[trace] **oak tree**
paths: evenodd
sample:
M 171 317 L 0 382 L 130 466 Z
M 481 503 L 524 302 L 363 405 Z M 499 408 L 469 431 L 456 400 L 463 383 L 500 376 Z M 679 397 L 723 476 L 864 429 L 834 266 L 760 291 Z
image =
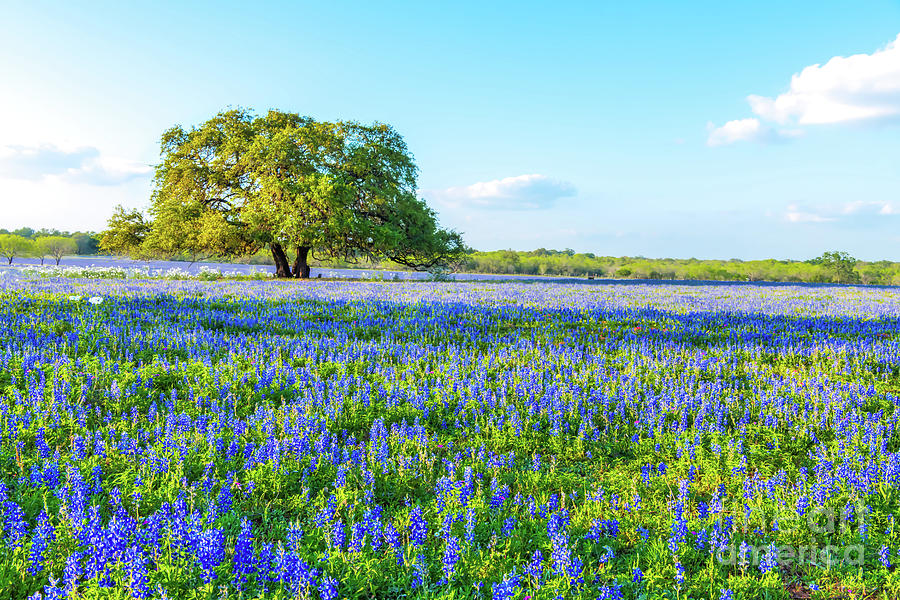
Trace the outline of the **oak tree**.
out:
M 380 123 L 366 125 L 355 122 L 321 122 L 292 113 L 272 111 L 261 117 L 245 110 L 228 110 L 189 130 L 176 126 L 164 132 L 146 231 L 137 244 L 144 252 L 162 254 L 180 253 L 237 256 L 269 248 L 279 277 L 309 277 L 309 257 L 341 259 L 351 261 L 361 258 L 388 259 L 418 270 L 449 264 L 461 258 L 466 246 L 457 232 L 440 228 L 435 213 L 417 195 L 417 166 L 402 137 L 391 126 Z M 136 228 L 143 220 L 119 212 L 109 228 Z

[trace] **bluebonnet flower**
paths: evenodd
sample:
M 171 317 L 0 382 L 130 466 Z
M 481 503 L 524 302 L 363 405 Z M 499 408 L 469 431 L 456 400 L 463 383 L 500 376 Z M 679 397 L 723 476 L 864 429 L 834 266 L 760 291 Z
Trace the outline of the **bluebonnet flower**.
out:
M 402 547 L 400 536 L 396 528 L 392 522 L 388 522 L 383 529 L 383 536 L 385 541 L 394 552 L 396 556 L 398 565 L 402 563 L 403 558 Z
M 150 590 L 148 586 L 148 575 L 146 565 L 146 560 L 142 551 L 139 546 L 133 545 L 128 548 L 125 557 L 125 561 L 128 579 L 127 584 L 133 598 L 140 599 L 144 599 L 150 597 Z
M 48 584 L 44 588 L 44 594 L 43 600 L 64 600 L 64 590 L 58 587 L 58 582 L 51 574 Z M 39 597 L 39 594 L 35 594 Z
M 673 535 L 668 538 L 667 546 L 670 551 L 673 555 L 677 555 L 679 550 L 678 540 L 677 536 Z
M 410 538 L 413 544 L 417 546 L 420 546 L 424 544 L 427 538 L 428 532 L 428 528 L 427 524 L 424 520 L 421 507 L 417 506 L 413 508 L 410 514 Z
M 454 576 L 457 564 L 460 558 L 460 550 L 459 539 L 455 537 L 450 537 L 447 541 L 442 563 L 442 567 L 445 581 L 451 581 Z
M 890 551 L 887 545 L 882 545 L 878 553 L 880 562 L 886 569 L 890 569 L 892 565 L 891 564 L 889 559 L 890 555 Z
M 597 600 L 623 600 L 622 586 L 616 582 L 612 582 L 611 584 L 602 586 L 600 589 L 600 594 L 597 598 Z
M 272 569 L 276 554 L 272 543 L 265 543 L 260 547 L 252 570 L 256 573 L 257 581 L 269 582 L 274 581 Z
M 32 540 L 30 552 L 30 560 L 28 571 L 31 575 L 36 575 L 43 570 L 44 555 L 50 545 L 55 539 L 55 530 L 50 523 L 46 513 L 43 509 L 38 516 L 37 523 Z
M 425 556 L 422 554 L 417 554 L 413 566 L 412 588 L 415 589 L 427 585 L 427 573 Z
M 566 574 L 572 565 L 572 560 L 571 551 L 569 547 L 569 537 L 566 530 L 567 522 L 567 516 L 560 513 L 553 513 L 548 522 L 547 531 L 550 538 L 552 547 L 551 558 L 554 573 L 558 576 Z
M 338 596 L 338 581 L 331 577 L 322 575 L 318 588 L 319 594 L 321 600 L 337 600 Z
M 749 563 L 749 556 L 751 549 L 746 540 L 742 541 L 738 550 L 738 561 L 741 566 L 746 567 Z
M 64 593 L 69 596 L 74 595 L 84 571 L 81 563 L 82 557 L 82 552 L 73 552 L 67 557 L 63 574 L 63 581 Z
M 672 524 L 672 536 L 670 537 L 668 545 L 670 550 L 673 554 L 677 554 L 680 546 L 685 542 L 687 535 L 687 526 L 684 512 L 686 507 L 689 481 L 683 480 L 679 482 L 679 494 L 674 506 L 674 518 Z
M 685 579 L 685 569 L 680 561 L 676 561 L 675 564 L 676 573 L 675 578 L 676 583 L 680 586 L 684 583 Z
M 231 488 L 231 486 L 226 484 L 222 486 L 219 492 L 216 504 L 216 514 L 225 514 L 232 510 L 233 498 Z
M 591 528 L 585 537 L 598 543 L 601 537 L 616 537 L 619 532 L 619 521 L 616 519 L 610 519 L 606 520 L 593 521 Z
M 639 308 L 631 292 L 598 302 L 560 291 L 517 290 L 516 305 L 481 306 L 482 294 L 445 304 L 426 288 L 423 303 L 402 306 L 413 316 L 400 320 L 374 298 L 334 302 L 330 295 L 347 289 L 330 285 L 306 291 L 322 303 L 267 302 L 282 292 L 237 286 L 246 297 L 227 301 L 228 309 L 195 297 L 121 298 L 104 302 L 105 322 L 82 320 L 97 336 L 58 339 L 80 346 L 49 346 L 26 319 L 5 320 L 10 336 L 0 358 L 11 383 L 0 406 L 3 443 L 21 461 L 22 487 L 1 486 L 3 548 L 14 547 L 28 568 L 33 537 L 18 502 L 39 511 L 30 482 L 46 488 L 48 520 L 61 527 L 43 555 L 35 587 L 45 584 L 56 545 L 88 550 L 84 557 L 67 556 L 62 585 L 92 579 L 115 594 L 128 593 L 128 558 L 139 547 L 146 568 L 157 568 L 155 561 L 184 570 L 193 561 L 205 528 L 217 526 L 220 515 L 260 502 L 250 480 L 241 492 L 219 474 L 231 468 L 269 467 L 280 485 L 296 478 L 304 502 L 327 474 L 340 481 L 346 531 L 339 519 L 336 499 L 314 515 L 315 527 L 303 537 L 290 530 L 282 540 L 274 577 L 275 545 L 262 543 L 255 558 L 252 531 L 242 523 L 228 577 L 217 583 L 260 595 L 312 593 L 324 582 L 298 551 L 322 568 L 351 535 L 364 563 L 389 547 L 405 562 L 402 539 L 430 558 L 417 563 L 421 574 L 440 569 L 442 551 L 458 519 L 460 538 L 474 546 L 480 511 L 491 505 L 494 512 L 482 526 L 494 549 L 504 535 L 532 534 L 535 523 L 575 506 L 579 516 L 604 515 L 603 523 L 588 524 L 587 543 L 576 539 L 566 517 L 552 516 L 547 540 L 512 540 L 514 549 L 525 543 L 550 544 L 536 562 L 523 560 L 529 586 L 554 569 L 577 584 L 580 571 L 578 545 L 591 555 L 619 531 L 610 525 L 626 511 L 632 536 L 650 539 L 648 510 L 659 511 L 656 492 L 647 507 L 614 502 L 627 486 L 585 498 L 568 490 L 545 503 L 520 497 L 523 471 L 545 472 L 551 456 L 505 454 L 464 444 L 442 448 L 437 467 L 445 477 L 419 510 L 422 535 L 393 527 L 404 514 L 379 514 L 373 505 L 375 479 L 389 487 L 396 469 L 417 472 L 430 484 L 433 451 L 442 426 L 464 430 L 478 446 L 486 433 L 538 431 L 564 444 L 579 437 L 590 448 L 635 435 L 660 457 L 679 454 L 679 464 L 642 467 L 635 483 L 661 492 L 707 443 L 718 457 L 740 460 L 738 487 L 746 480 L 746 511 L 779 503 L 805 517 L 813 506 L 827 506 L 900 485 L 900 458 L 887 450 L 896 425 L 891 416 L 861 409 L 877 392 L 873 385 L 850 381 L 868 359 L 872 365 L 890 364 L 894 345 L 870 336 L 894 329 L 895 303 L 854 307 L 874 319 L 781 315 L 790 303 L 740 291 L 740 311 L 708 312 L 709 293 L 698 287 L 688 305 L 674 294 L 663 307 Z M 734 542 L 735 527 L 724 509 L 726 490 L 721 484 L 708 504 L 696 502 L 699 532 L 685 532 L 692 508 L 680 487 L 672 508 L 682 507 L 659 537 L 685 565 L 704 561 Z M 677 323 L 669 334 L 642 328 L 640 347 L 635 329 L 604 344 L 638 367 L 648 358 L 684 375 L 648 382 L 640 369 L 617 368 L 607 359 L 576 348 L 585 310 L 606 321 L 661 319 Z M 749 449 L 749 426 L 799 431 L 813 439 L 812 464 L 792 483 L 783 471 L 764 478 Z M 756 369 L 754 356 L 787 352 L 812 357 L 825 352 L 845 355 L 837 377 L 826 380 L 817 361 L 801 387 L 784 367 Z M 364 442 L 338 427 L 347 399 L 364 410 L 415 410 L 415 424 L 374 421 Z M 119 459 L 128 459 L 145 500 L 115 492 L 109 525 L 94 511 L 113 483 L 120 483 Z M 169 478 L 185 487 L 187 502 L 144 515 L 154 485 Z M 692 336 L 736 324 L 726 344 L 709 350 L 693 348 Z M 549 325 L 528 339 L 499 333 L 507 317 Z M 352 312 L 360 327 L 381 328 L 380 340 L 358 340 L 346 330 L 345 312 Z M 447 328 L 461 339 L 408 342 L 410 332 Z M 414 385 L 381 383 L 400 380 L 423 362 L 441 364 Z M 469 365 L 475 343 L 503 346 Z M 249 334 L 268 325 L 297 331 L 295 336 Z M 744 371 L 740 384 L 759 393 L 739 394 L 725 372 Z M 520 352 L 533 353 L 534 365 L 503 363 Z M 142 363 L 153 355 L 155 375 L 124 365 Z M 79 376 L 78 389 L 68 387 L 74 368 L 99 374 Z M 547 345 L 561 330 L 572 344 Z M 495 593 L 515 587 L 508 572 Z M 536 314 L 531 302 L 560 307 Z M 508 300 L 509 292 L 499 286 L 488 295 Z M 853 514 L 864 536 L 866 512 Z M 889 563 L 895 558 L 883 547 L 878 560 Z M 227 567 L 200 568 L 206 577 Z M 701 481 L 695 467 L 685 481 Z M 761 446 L 778 453 L 778 440 Z M 825 430 L 834 444 L 815 438 Z M 221 319 L 222 329 L 202 326 Z M 697 376 L 712 368 L 713 379 Z M 85 472 L 85 489 L 76 481 Z M 68 473 L 62 486 L 60 466 Z
M 778 568 L 778 550 L 774 543 L 773 543 L 766 547 L 766 551 L 761 559 L 759 567 L 760 571 L 765 574 Z
M 244 518 L 241 522 L 241 529 L 235 543 L 233 568 L 236 586 L 240 589 L 246 584 L 247 576 L 253 573 L 254 569 L 253 542 L 253 536 L 252 525 L 248 519 Z
M 339 550 L 343 550 L 345 546 L 346 540 L 345 541 L 346 535 L 344 525 L 340 519 L 338 519 L 333 522 L 331 530 L 331 542 L 332 548 Z
M 4 521 L 7 539 L 7 544 L 13 549 L 22 547 L 23 542 L 27 534 L 28 528 L 24 518 L 24 512 L 16 502 L 10 501 L 5 502 L 5 510 Z
M 699 501 L 697 504 L 697 511 L 699 519 L 704 520 L 709 516 L 709 505 L 704 501 Z
M 493 584 L 491 589 L 492 595 L 492 600 L 512 600 L 519 589 L 521 578 L 517 573 L 515 567 L 511 573 L 505 575 L 500 582 Z
M 381 518 L 382 508 L 376 505 L 365 513 L 364 518 L 365 528 L 369 535 L 370 546 L 373 550 L 378 551 L 381 547 L 383 535 Z
M 467 508 L 465 520 L 465 539 L 468 544 L 472 544 L 474 541 L 474 533 L 476 522 L 476 518 L 475 509 L 471 506 Z
M 286 548 L 280 541 L 275 549 L 275 563 L 274 567 L 275 579 L 288 589 L 291 595 L 296 595 L 299 588 L 299 571 L 301 566 L 298 555 Z
M 579 587 L 584 582 L 583 575 L 584 562 L 577 556 L 571 559 L 566 569 L 566 574 L 569 578 L 571 586 L 575 588 Z
M 335 482 L 335 488 L 339 489 L 346 486 L 346 465 L 342 464 L 338 467 Z
M 196 550 L 197 559 L 203 571 L 202 576 L 205 582 L 208 583 L 217 578 L 214 569 L 220 565 L 224 559 L 224 539 L 222 530 L 217 528 L 210 528 L 201 532 Z
M 449 512 L 444 515 L 441 524 L 441 526 L 438 532 L 438 536 L 444 539 L 450 535 L 451 529 L 454 522 L 454 515 Z
M 507 536 L 511 535 L 515 527 L 516 523 L 516 517 L 509 517 L 504 520 L 501 532 L 503 535 Z
M 118 508 L 122 507 L 121 493 L 118 487 L 113 487 L 110 492 L 110 503 L 113 508 Z
M 539 550 L 535 550 L 530 561 L 525 568 L 525 575 L 531 578 L 533 582 L 538 582 L 542 580 L 543 574 L 543 553 Z
M 361 522 L 356 522 L 351 527 L 351 539 L 348 548 L 349 552 L 361 552 L 363 548 L 367 534 L 365 523 Z
M 705 530 L 700 530 L 697 534 L 697 538 L 694 544 L 695 548 L 699 551 L 703 551 L 707 546 L 709 542 L 709 532 Z
M 500 485 L 498 480 L 495 478 L 492 483 L 491 488 L 490 507 L 492 511 L 497 511 L 504 505 L 510 494 L 510 489 L 508 485 Z

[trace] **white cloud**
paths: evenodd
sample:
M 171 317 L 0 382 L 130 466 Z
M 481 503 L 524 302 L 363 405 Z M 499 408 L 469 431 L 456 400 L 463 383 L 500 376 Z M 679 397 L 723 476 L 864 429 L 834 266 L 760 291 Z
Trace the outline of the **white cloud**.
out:
M 801 209 L 795 205 L 789 205 L 784 216 L 787 221 L 794 223 L 827 222 L 834 221 L 835 217 L 829 217 L 813 212 Z
M 882 49 L 869 54 L 858 54 L 847 57 L 835 56 L 823 65 L 818 64 L 807 67 L 792 77 L 789 91 L 773 98 L 751 95 L 748 100 L 754 113 L 766 120 L 780 123 L 795 122 L 802 125 L 840 123 L 845 122 L 891 118 L 900 116 L 900 34 L 896 39 Z
M 783 215 L 784 219 L 792 223 L 819 223 L 839 221 L 846 224 L 851 224 L 871 226 L 880 223 L 889 223 L 886 219 L 900 214 L 900 206 L 891 202 L 881 201 L 866 201 L 860 200 L 839 204 L 808 206 L 789 205 Z
M 752 141 L 762 143 L 773 143 L 802 134 L 795 130 L 777 130 L 765 124 L 761 123 L 759 119 L 753 118 L 747 118 L 738 120 L 732 120 L 719 127 L 715 127 L 712 123 L 708 123 L 707 127 L 710 132 L 706 143 L 710 146 L 718 146 L 730 144 L 741 141 Z
M 49 176 L 64 174 L 71 169 L 76 169 L 89 160 L 95 159 L 100 154 L 96 149 L 87 147 L 68 149 L 62 149 L 53 145 L 46 144 L 35 146 L 11 145 L 0 148 L 0 177 L 12 179 L 39 180 Z
M 18 180 L 39 181 L 49 179 L 56 179 L 64 182 L 94 185 L 117 185 L 135 179 L 147 177 L 152 173 L 152 168 L 145 164 L 126 159 L 101 155 L 99 149 L 91 147 L 63 148 L 50 144 L 32 145 L 34 146 L 14 145 L 0 147 L 0 178 Z
M 765 122 L 781 124 L 814 125 L 854 122 L 877 122 L 900 118 L 900 34 L 896 39 L 883 48 L 870 54 L 858 54 L 846 57 L 836 55 L 825 63 L 808 66 L 792 76 L 789 90 L 774 98 L 750 94 L 747 99 L 756 118 L 733 120 L 718 128 L 711 127 L 707 145 L 718 146 L 745 140 L 769 142 L 800 135 L 800 131 L 793 129 L 776 129 Z
M 424 195 L 447 206 L 495 209 L 536 209 L 547 208 L 560 198 L 574 196 L 576 191 L 572 184 L 554 179 L 538 174 L 527 174 L 484 182 L 480 182 L 461 187 L 453 187 L 442 190 L 423 191 Z
M 708 123 L 709 135 L 707 142 L 708 146 L 716 146 L 723 145 L 745 140 L 754 140 L 759 136 L 761 125 L 760 120 L 753 118 L 746 118 L 748 119 L 734 120 L 725 123 L 722 127 L 715 128 L 712 123 Z
M 860 201 L 847 202 L 842 208 L 841 213 L 845 215 L 895 215 L 900 214 L 900 207 L 890 202 L 880 201 Z
M 133 179 L 149 177 L 153 170 L 149 165 L 128 159 L 100 156 L 93 160 L 87 161 L 79 168 L 68 171 L 64 176 L 67 180 L 77 183 L 84 183 L 92 185 L 116 185 Z

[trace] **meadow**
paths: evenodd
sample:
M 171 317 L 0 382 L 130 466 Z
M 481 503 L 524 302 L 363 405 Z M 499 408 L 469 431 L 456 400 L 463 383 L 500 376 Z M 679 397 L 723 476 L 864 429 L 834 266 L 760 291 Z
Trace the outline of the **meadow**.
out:
M 6 279 L 0 288 L 0 598 L 386 598 L 585 599 L 892 598 L 900 596 L 900 529 L 894 525 L 900 499 L 900 289 L 457 282 L 403 282 Z

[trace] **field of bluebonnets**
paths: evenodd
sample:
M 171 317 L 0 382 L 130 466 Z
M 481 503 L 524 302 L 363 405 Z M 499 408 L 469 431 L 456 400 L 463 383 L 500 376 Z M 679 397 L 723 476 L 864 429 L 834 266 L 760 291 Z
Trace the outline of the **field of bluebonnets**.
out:
M 534 283 L 405 283 L 226 281 L 98 281 L 45 279 L 0 282 L 0 597 L 5 598 L 430 598 L 894 598 L 900 594 L 900 528 L 894 523 L 900 483 L 900 289 L 629 286 Z

